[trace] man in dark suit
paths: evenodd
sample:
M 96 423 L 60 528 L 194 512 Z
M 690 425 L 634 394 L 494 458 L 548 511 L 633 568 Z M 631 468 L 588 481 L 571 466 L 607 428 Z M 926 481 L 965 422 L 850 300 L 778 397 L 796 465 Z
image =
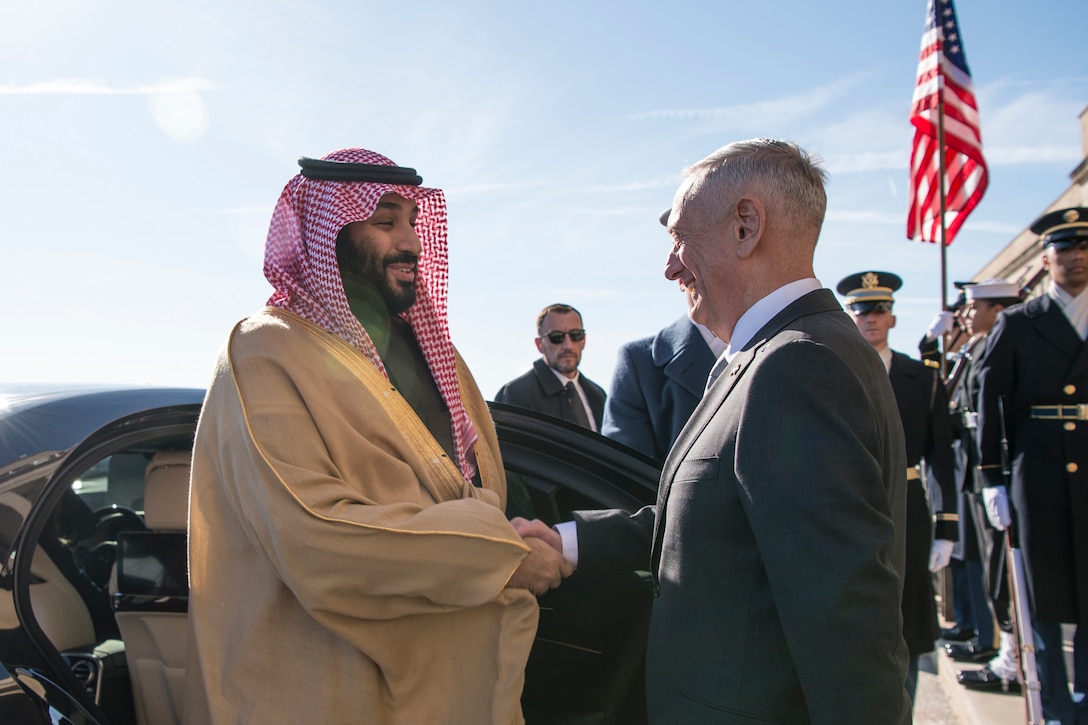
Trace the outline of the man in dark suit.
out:
M 693 322 L 687 314 L 652 336 L 626 343 L 620 347 L 609 393 L 605 407 L 602 434 L 663 461 L 675 440 L 703 395 L 709 373 L 717 357 L 725 348 L 725 344 L 705 327 Z M 671 208 L 660 214 L 659 220 L 666 228 Z M 691 296 L 684 290 L 685 298 L 690 313 Z
M 908 723 L 911 716 L 906 688 L 907 651 L 900 629 L 907 470 L 902 431 L 890 383 L 876 354 L 813 271 L 813 255 L 826 207 L 825 173 L 811 156 L 791 142 L 757 138 L 728 145 L 686 170 L 668 222 L 674 242 L 664 273 L 690 290 L 693 318 L 731 344 L 711 371 L 709 388 L 664 463 L 657 504 L 629 515 L 622 511 L 580 512 L 550 540 L 577 560 L 578 577 L 621 569 L 650 569 L 655 591 L 646 664 L 647 703 L 651 722 Z
M 606 394 L 603 388 L 579 373 L 578 368 L 586 340 L 586 334 L 580 313 L 568 304 L 553 304 L 544 308 L 537 317 L 537 334 L 535 344 L 543 356 L 535 362 L 531 370 L 504 385 L 495 396 L 494 401 L 532 409 L 599 432 L 602 422 Z
M 1014 523 L 1024 558 L 1045 720 L 1064 723 L 1088 722 L 1088 699 L 1070 697 L 1062 643 L 1062 623 L 1078 625 L 1073 643 L 1074 693 L 1088 693 L 1088 431 L 1088 251 L 1088 206 L 1056 210 L 1040 217 L 1030 228 L 1041 237 L 1043 264 L 1052 278 L 1049 292 L 1006 310 L 997 319 L 979 364 L 978 442 L 984 502 L 988 519 L 1001 531 Z M 1009 478 L 1004 475 L 1003 451 L 1007 451 Z
M 907 690 L 913 700 L 921 655 L 931 652 L 940 633 L 931 572 L 939 571 L 948 565 L 958 533 L 957 490 L 955 483 L 947 392 L 938 373 L 939 364 L 929 365 L 889 348 L 888 333 L 896 324 L 893 293 L 903 285 L 899 276 L 886 272 L 868 271 L 848 276 L 839 282 L 836 290 L 845 297 L 844 303 L 862 334 L 879 355 L 889 376 L 905 435 L 907 469 L 906 570 L 902 605 L 904 622 L 903 631 L 911 656 Z

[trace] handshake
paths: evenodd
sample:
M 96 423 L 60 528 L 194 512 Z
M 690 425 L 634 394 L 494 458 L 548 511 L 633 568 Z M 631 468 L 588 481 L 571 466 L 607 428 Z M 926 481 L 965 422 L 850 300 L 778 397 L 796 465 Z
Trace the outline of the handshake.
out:
M 531 550 L 508 581 L 505 587 L 527 589 L 538 596 L 560 585 L 561 581 L 570 576 L 574 570 L 573 564 L 563 556 L 563 544 L 560 534 L 539 519 L 529 520 L 519 517 L 515 517 L 509 521 L 523 541 Z

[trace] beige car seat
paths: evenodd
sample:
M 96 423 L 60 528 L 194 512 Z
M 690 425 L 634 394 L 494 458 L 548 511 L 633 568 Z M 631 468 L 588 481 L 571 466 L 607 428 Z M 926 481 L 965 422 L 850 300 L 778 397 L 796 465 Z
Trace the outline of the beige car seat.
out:
M 187 617 L 186 534 L 191 451 L 163 451 L 155 454 L 146 467 L 143 516 L 149 531 L 124 532 L 119 535 L 116 576 L 115 615 L 125 647 L 138 725 L 181 725 L 186 659 Z

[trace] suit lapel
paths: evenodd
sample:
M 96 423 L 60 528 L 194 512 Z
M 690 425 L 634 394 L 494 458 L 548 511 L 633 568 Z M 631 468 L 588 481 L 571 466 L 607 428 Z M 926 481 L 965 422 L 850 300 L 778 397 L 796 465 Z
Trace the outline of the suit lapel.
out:
M 659 487 L 651 559 L 651 571 L 655 579 L 660 560 L 666 511 L 672 481 L 679 465 L 687 456 L 694 444 L 751 366 L 759 349 L 765 345 L 777 334 L 802 317 L 812 314 L 842 309 L 828 289 L 819 289 L 803 296 L 789 305 L 773 317 L 731 361 L 706 392 L 671 449 L 663 466 Z
M 734 358 L 706 392 L 672 447 L 663 466 L 659 487 L 651 554 L 651 572 L 656 577 L 661 554 L 665 520 L 671 484 L 679 465 L 687 456 L 692 447 L 724 403 L 754 359 L 757 348 L 753 348 L 741 352 Z
M 655 365 L 663 368 L 664 374 L 683 388 L 696 398 L 701 398 L 706 384 L 706 379 L 701 370 L 713 362 L 713 356 L 698 330 L 685 316 L 664 330 L 654 340 L 651 354 Z

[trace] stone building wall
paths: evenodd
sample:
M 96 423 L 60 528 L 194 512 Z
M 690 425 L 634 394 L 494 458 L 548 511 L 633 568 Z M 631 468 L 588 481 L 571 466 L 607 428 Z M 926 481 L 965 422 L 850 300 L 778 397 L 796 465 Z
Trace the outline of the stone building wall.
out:
M 1038 245 L 1038 237 L 1026 228 L 971 279 L 978 281 L 998 277 L 1031 289 L 1028 296 L 1034 296 L 1045 291 L 1046 287 L 1043 283 L 1048 276 L 1041 264 L 1041 250 Z M 1088 106 L 1079 115 L 1083 156 L 1077 167 L 1070 173 L 1071 185 L 1045 209 L 1041 210 L 1036 218 L 1052 210 L 1076 206 L 1088 206 Z

